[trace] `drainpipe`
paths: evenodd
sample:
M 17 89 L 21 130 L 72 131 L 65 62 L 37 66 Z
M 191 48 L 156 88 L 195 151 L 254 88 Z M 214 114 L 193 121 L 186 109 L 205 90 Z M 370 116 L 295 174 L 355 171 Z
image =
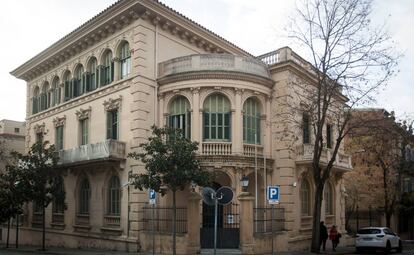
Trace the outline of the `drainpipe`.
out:
M 154 78 L 156 81 L 154 89 L 155 90 L 154 93 L 155 100 L 154 101 L 154 125 L 158 126 L 159 122 L 158 117 L 158 85 L 157 81 L 158 71 L 158 51 L 157 53 L 158 45 L 158 24 L 157 22 L 153 25 L 155 25 L 155 29 L 154 48 Z

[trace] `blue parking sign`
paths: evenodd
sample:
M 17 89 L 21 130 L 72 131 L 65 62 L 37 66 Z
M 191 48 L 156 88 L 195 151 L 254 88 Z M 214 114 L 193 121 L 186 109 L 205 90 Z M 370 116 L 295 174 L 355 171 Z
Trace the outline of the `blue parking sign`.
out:
M 268 186 L 267 189 L 267 197 L 269 204 L 277 204 L 279 203 L 280 193 L 280 187 L 278 186 Z
M 149 203 L 152 204 L 156 204 L 156 194 L 155 190 L 151 189 L 149 189 Z

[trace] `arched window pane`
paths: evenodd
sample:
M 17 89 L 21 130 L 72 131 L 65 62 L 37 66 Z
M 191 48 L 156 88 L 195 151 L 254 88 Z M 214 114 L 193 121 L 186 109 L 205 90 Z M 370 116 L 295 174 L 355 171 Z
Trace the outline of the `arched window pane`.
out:
M 109 183 L 108 192 L 108 214 L 111 215 L 119 215 L 120 213 L 120 185 L 119 178 L 115 176 L 114 176 L 110 179 Z
M 243 108 L 243 137 L 244 143 L 255 144 L 260 144 L 260 139 L 261 135 L 260 130 L 260 117 L 261 115 L 260 106 L 257 100 L 253 99 L 254 98 L 250 98 L 245 101 Z
M 84 82 L 83 76 L 84 72 L 83 66 L 78 66 L 74 74 L 73 85 L 73 97 L 77 97 L 83 94 L 84 92 L 83 86 Z
M 129 43 L 125 42 L 124 42 L 121 48 L 120 54 L 121 72 L 121 79 L 126 77 L 130 72 L 131 68 L 131 58 L 129 46 Z
M 303 180 L 301 186 L 300 194 L 301 204 L 301 213 L 303 216 L 307 216 L 310 215 L 310 188 L 309 183 L 307 180 Z
M 79 213 L 82 214 L 89 214 L 89 206 L 90 194 L 90 190 L 89 181 L 86 179 L 84 179 L 81 184 L 80 188 L 79 201 Z
M 100 73 L 101 79 L 101 86 L 109 84 L 113 81 L 113 77 L 114 65 L 112 57 L 112 52 L 108 50 L 105 54 L 103 58 L 103 65 L 101 69 L 101 75 Z
M 63 79 L 64 83 L 64 91 L 65 89 L 64 100 L 66 101 L 70 100 L 73 96 L 73 91 L 72 82 L 70 80 L 70 72 L 66 72 Z
M 97 67 L 97 62 L 96 58 L 91 58 L 90 62 L 89 60 L 88 73 L 86 79 L 86 91 L 92 91 L 96 89 L 97 87 L 98 82 Z
M 32 113 L 35 114 L 39 112 L 40 110 L 40 106 L 39 108 L 40 100 L 39 89 L 40 88 L 36 87 L 33 94 L 32 103 Z
M 52 87 L 53 94 L 52 105 L 53 106 L 60 104 L 60 101 L 61 89 L 59 85 L 59 79 L 57 78 L 55 79 L 54 79 Z
M 204 105 L 204 140 L 209 140 L 230 141 L 230 118 L 231 114 L 230 109 L 230 103 L 228 99 L 224 96 L 220 94 L 215 94 L 210 96 L 205 100 Z
M 188 100 L 184 97 L 183 96 L 179 96 L 172 101 L 169 107 L 169 112 L 168 123 L 169 127 L 177 128 L 183 130 L 184 134 L 186 138 L 190 138 L 191 136 L 190 129 L 191 131 L 191 121 L 190 108 Z
M 333 205 L 333 191 L 331 185 L 327 184 L 326 183 L 324 191 L 325 207 L 325 214 L 328 215 L 332 215 L 334 214 Z

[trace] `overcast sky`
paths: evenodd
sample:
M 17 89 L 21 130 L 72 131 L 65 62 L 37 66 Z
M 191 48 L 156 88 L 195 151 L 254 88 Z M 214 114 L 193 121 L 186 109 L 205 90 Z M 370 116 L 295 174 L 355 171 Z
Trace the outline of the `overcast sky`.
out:
M 114 0 L 15 0 L 1 2 L 0 28 L 2 32 L 2 38 L 0 42 L 1 55 L 0 70 L 0 119 L 25 120 L 26 93 L 25 82 L 12 76 L 8 73 L 25 62 L 94 16 L 114 2 Z M 249 52 L 255 55 L 262 54 L 290 44 L 282 35 L 288 17 L 292 12 L 295 6 L 295 0 L 197 0 L 163 0 L 164 3 Z M 376 0 L 373 21 L 379 24 L 387 18 L 389 32 L 397 42 L 404 55 L 399 67 L 400 71 L 397 77 L 393 78 L 388 87 L 379 93 L 377 102 L 374 106 L 394 110 L 398 116 L 409 115 L 414 117 L 414 87 L 412 83 L 414 79 L 414 48 L 410 44 L 414 44 L 414 0 Z M 292 47 L 300 54 L 303 50 Z

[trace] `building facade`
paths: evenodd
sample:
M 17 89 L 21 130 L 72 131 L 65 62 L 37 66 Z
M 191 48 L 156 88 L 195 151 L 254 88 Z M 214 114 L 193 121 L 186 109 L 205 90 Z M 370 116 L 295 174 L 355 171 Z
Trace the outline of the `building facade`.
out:
M 267 252 L 271 249 L 270 214 L 266 204 L 265 189 L 266 185 L 280 185 L 281 199 L 277 209 L 277 232 L 274 241 L 277 251 L 308 249 L 310 241 L 314 184 L 311 177 L 312 136 L 303 113 L 286 106 L 291 104 L 299 107 L 301 102 L 294 94 L 298 83 L 313 83 L 315 77 L 308 63 L 287 47 L 258 57 L 253 56 L 168 7 L 157 1 L 143 0 L 138 1 L 120 0 L 12 72 L 14 76 L 27 81 L 27 103 L 26 148 L 39 139 L 51 140 L 59 151 L 61 167 L 65 169 L 64 182 L 66 210 L 54 203 L 46 211 L 48 243 L 53 246 L 100 248 L 134 251 L 147 251 L 152 249 L 151 222 L 147 191 L 139 191 L 128 185 L 130 174 L 145 171 L 143 164 L 127 157 L 128 153 L 133 152 L 151 135 L 151 125 L 170 126 L 182 129 L 188 138 L 199 143 L 198 157 L 203 168 L 216 173 L 214 188 L 228 185 L 235 193 L 232 203 L 219 208 L 219 247 L 224 248 L 239 248 L 244 255 Z M 201 187 L 189 187 L 178 194 L 178 229 L 177 246 L 179 254 L 194 254 L 212 245 L 211 207 L 201 202 Z M 322 217 L 329 226 L 335 224 L 343 232 L 345 221 L 342 175 L 351 169 L 351 158 L 341 149 L 326 189 Z M 171 250 L 171 196 L 167 194 L 157 200 L 156 252 L 169 254 Z M 21 236 L 22 242 L 35 245 L 40 242 L 41 213 L 32 204 L 28 204 Z M 247 190 L 243 190 L 240 180 L 245 176 L 249 181 Z M 330 150 L 327 146 L 322 157 L 323 163 L 329 159 Z M 344 104 L 346 100 L 340 97 L 339 104 Z M 284 118 L 284 114 L 290 114 L 292 118 Z
M 17 151 L 15 152 L 24 153 L 25 149 L 25 122 L 21 122 L 17 121 L 2 119 L 4 120 L 0 120 L 0 151 L 2 151 L 1 155 L 2 157 L 0 161 L 0 171 L 2 171 L 6 165 L 10 156 L 10 152 Z

